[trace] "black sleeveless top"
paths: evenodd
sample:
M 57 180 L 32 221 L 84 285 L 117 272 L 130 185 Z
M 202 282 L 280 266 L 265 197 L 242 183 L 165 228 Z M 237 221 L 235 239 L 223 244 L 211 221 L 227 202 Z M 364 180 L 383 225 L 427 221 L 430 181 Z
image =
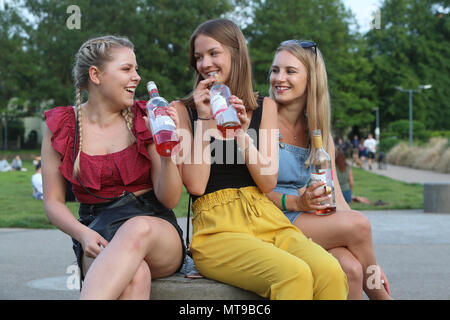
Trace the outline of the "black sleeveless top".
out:
M 230 188 L 238 188 L 250 186 L 257 186 L 250 174 L 241 153 L 237 148 L 237 142 L 233 139 L 225 140 L 221 140 L 211 137 L 210 145 L 211 153 L 211 163 L 210 174 L 204 195 L 210 193 L 223 189 Z M 259 144 L 258 140 L 259 134 L 259 130 L 262 117 L 264 96 L 258 96 L 257 100 L 258 104 L 258 108 L 253 111 L 251 121 L 247 133 L 252 139 L 257 149 L 259 149 Z M 194 129 L 194 121 L 198 119 L 197 110 L 188 109 L 188 113 L 191 118 L 191 125 Z M 199 196 L 192 195 L 192 200 L 195 201 Z

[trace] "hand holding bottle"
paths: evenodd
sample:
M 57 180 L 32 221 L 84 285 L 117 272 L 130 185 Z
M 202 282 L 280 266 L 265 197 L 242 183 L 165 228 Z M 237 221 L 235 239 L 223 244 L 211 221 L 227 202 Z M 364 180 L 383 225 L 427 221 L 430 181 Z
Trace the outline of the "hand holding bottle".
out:
M 297 199 L 297 205 L 298 211 L 307 211 L 324 210 L 329 206 L 320 204 L 325 202 L 330 199 L 330 194 L 327 190 L 324 182 L 316 182 L 307 187 L 306 186 L 297 190 L 299 195 Z
M 245 131 L 247 130 L 250 123 L 250 121 L 247 115 L 246 108 L 243 104 L 243 101 L 239 98 L 233 95 L 229 97 L 229 100 L 230 104 L 234 107 L 237 113 L 239 119 L 241 123 L 241 129 Z
M 212 118 L 212 112 L 210 102 L 210 94 L 209 89 L 210 85 L 216 81 L 216 77 L 210 77 L 199 82 L 196 88 L 193 93 L 194 102 L 196 106 L 197 112 L 199 117 L 204 118 Z

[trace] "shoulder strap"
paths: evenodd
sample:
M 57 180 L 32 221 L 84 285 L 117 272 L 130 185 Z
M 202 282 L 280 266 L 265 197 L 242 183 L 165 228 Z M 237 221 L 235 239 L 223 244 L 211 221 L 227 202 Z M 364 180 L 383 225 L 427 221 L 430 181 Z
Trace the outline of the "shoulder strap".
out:
M 192 255 L 189 248 L 190 248 L 189 234 L 190 232 L 190 215 L 191 209 L 192 197 L 190 193 L 189 195 L 187 213 L 186 232 L 186 238 L 185 242 L 187 251 L 187 255 L 189 255 L 192 259 Z M 194 131 L 194 117 L 198 114 L 194 113 L 192 109 L 185 105 L 187 112 L 189 116 L 192 130 Z

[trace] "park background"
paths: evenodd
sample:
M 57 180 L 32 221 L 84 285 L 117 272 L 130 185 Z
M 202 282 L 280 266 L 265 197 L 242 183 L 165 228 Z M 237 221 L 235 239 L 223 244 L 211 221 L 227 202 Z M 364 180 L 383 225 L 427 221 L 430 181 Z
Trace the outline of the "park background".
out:
M 253 68 L 254 88 L 263 94 L 268 93 L 268 76 L 274 52 L 280 42 L 287 39 L 315 40 L 324 56 L 327 68 L 332 108 L 333 136 L 351 139 L 355 133 L 361 137 L 375 131 L 378 122 L 380 130 L 380 150 L 386 152 L 393 163 L 403 165 L 413 159 L 418 160 L 410 166 L 428 165 L 428 169 L 450 172 L 450 109 L 448 99 L 450 91 L 450 22 L 449 17 L 450 1 L 412 0 L 386 0 L 370 6 L 371 13 L 366 26 L 360 25 L 353 12 L 340 0 L 137 0 L 133 1 L 103 0 L 90 1 L 9 0 L 0 2 L 0 135 L 1 157 L 5 157 L 10 161 L 15 154 L 21 154 L 28 171 L 1 177 L 0 212 L 0 226 L 49 227 L 41 204 L 31 198 L 30 178 L 33 171 L 31 156 L 38 155 L 42 136 L 43 111 L 53 107 L 73 104 L 75 95 L 71 74 L 75 54 L 82 43 L 91 37 L 108 34 L 127 36 L 134 44 L 142 82 L 136 92 L 136 99 L 148 99 L 144 83 L 150 80 L 156 81 L 162 95 L 170 101 L 185 96 L 192 90 L 193 72 L 188 63 L 188 41 L 191 34 L 199 24 L 209 19 L 224 17 L 235 21 L 242 29 L 247 40 Z M 369 197 L 370 201 L 382 200 L 390 205 L 382 209 L 400 209 L 423 208 L 423 186 L 404 184 L 355 169 L 356 186 L 358 195 Z M 413 97 L 413 147 L 408 147 L 409 129 L 409 112 L 408 95 L 401 88 L 415 90 Z M 182 198 L 177 214 L 185 211 L 186 198 Z M 74 18 L 73 4 L 79 9 L 79 25 Z M 358 204 L 353 209 L 376 209 Z M 430 90 L 420 90 L 420 86 L 432 84 Z M 406 199 L 401 204 L 395 204 L 396 198 Z M 72 210 L 76 212 L 76 204 L 70 204 Z

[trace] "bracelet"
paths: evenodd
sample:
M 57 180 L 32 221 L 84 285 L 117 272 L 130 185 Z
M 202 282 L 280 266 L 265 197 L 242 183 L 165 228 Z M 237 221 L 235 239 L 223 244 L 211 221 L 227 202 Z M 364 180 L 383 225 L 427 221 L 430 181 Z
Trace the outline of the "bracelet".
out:
M 196 119 L 201 120 L 209 120 L 214 119 L 212 117 L 208 118 L 205 118 L 199 117 Z
M 281 199 L 282 201 L 282 205 L 283 211 L 287 211 L 286 205 L 285 201 L 287 194 L 283 194 Z

